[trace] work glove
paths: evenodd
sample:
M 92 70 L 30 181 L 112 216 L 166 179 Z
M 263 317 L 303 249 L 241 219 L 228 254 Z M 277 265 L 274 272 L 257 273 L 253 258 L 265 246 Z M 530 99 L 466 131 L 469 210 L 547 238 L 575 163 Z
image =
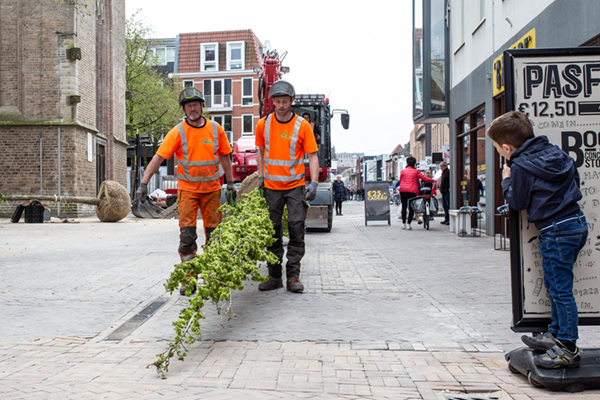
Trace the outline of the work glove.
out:
M 265 190 L 264 181 L 264 177 L 259 177 L 259 182 L 258 186 L 260 194 L 264 197 L 264 188 Z
M 315 199 L 316 198 L 317 190 L 318 183 L 316 181 L 312 181 L 308 186 L 305 197 L 307 199 L 305 200 L 311 201 Z
M 138 202 L 144 203 L 146 200 L 148 196 L 148 192 L 147 183 L 140 183 L 136 192 L 136 199 L 140 201 Z
M 227 203 L 231 206 L 235 207 L 236 205 L 236 191 L 233 182 L 228 182 L 227 185 L 226 193 L 226 197 Z

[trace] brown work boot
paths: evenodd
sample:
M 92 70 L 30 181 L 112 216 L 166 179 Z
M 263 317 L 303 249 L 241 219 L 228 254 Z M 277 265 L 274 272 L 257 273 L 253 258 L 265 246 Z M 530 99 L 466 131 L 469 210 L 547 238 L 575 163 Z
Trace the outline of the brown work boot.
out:
M 260 283 L 258 289 L 262 291 L 268 291 L 277 289 L 283 287 L 282 279 L 280 278 L 274 278 L 270 276 L 269 275 L 269 280 L 266 282 Z
M 293 292 L 301 292 L 305 289 L 304 288 L 303 284 L 300 282 L 299 277 L 293 277 L 288 279 L 287 280 L 287 290 Z

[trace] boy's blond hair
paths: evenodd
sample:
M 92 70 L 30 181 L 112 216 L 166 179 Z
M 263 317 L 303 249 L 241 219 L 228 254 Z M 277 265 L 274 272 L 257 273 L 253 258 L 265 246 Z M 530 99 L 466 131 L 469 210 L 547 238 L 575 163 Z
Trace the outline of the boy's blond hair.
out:
M 524 113 L 517 111 L 510 111 L 494 119 L 488 128 L 487 135 L 494 141 L 500 145 L 507 144 L 514 146 L 515 148 L 519 148 L 525 141 L 534 137 L 533 127 L 529 119 Z

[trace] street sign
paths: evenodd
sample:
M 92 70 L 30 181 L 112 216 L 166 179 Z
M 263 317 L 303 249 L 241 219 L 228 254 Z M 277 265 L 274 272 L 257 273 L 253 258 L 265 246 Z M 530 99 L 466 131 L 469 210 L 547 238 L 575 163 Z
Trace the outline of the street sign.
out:
M 391 225 L 389 198 L 389 183 L 380 181 L 378 182 L 365 182 L 364 186 L 365 194 L 364 202 L 365 206 L 365 224 L 366 226 L 368 221 L 388 221 L 388 225 Z
M 551 143 L 558 145 L 574 159 L 580 175 L 583 198 L 579 203 L 586 216 L 589 227 L 588 243 L 580 253 L 574 266 L 574 293 L 578 308 L 580 325 L 600 325 L 600 225 L 597 220 L 600 209 L 600 51 L 596 48 L 566 48 L 564 49 L 508 50 L 503 53 L 506 66 L 506 109 L 523 111 L 533 123 L 535 136 L 546 135 Z M 527 211 L 517 212 L 511 209 L 510 220 L 512 296 L 513 304 L 513 330 L 527 332 L 545 331 L 550 320 L 550 301 L 543 283 L 543 270 L 538 238 L 539 232 L 533 224 L 527 224 Z

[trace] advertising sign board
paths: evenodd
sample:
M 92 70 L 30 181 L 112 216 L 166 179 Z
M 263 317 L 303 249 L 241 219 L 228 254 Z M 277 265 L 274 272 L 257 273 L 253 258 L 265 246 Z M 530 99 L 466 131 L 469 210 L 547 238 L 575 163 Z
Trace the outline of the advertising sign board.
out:
M 563 49 L 508 50 L 503 53 L 506 64 L 506 110 L 521 110 L 532 122 L 536 136 L 546 135 L 551 143 L 559 146 L 574 159 L 579 172 L 583 197 L 579 204 L 589 224 L 589 234 L 587 243 L 574 264 L 574 293 L 578 308 L 580 325 L 600 325 L 600 224 L 597 219 L 600 212 L 600 52 L 598 48 L 571 48 Z M 550 301 L 543 283 L 543 274 L 541 254 L 539 250 L 538 231 L 534 224 L 528 224 L 526 211 L 518 212 L 511 210 L 510 218 L 512 295 L 513 301 L 513 330 L 527 332 L 545 331 L 550 319 Z
M 365 224 L 366 226 L 368 221 L 388 221 L 388 225 L 391 225 L 389 197 L 389 185 L 387 182 L 377 181 L 365 182 L 364 186 L 365 194 L 364 202 L 365 206 Z

